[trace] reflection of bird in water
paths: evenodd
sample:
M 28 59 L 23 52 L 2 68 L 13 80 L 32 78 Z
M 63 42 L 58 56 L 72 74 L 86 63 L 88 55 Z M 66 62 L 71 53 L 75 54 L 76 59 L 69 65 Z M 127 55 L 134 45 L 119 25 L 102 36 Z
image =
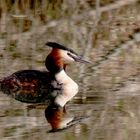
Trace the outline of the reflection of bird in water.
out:
M 65 107 L 62 107 L 52 104 L 48 106 L 45 111 L 45 116 L 48 122 L 51 126 L 52 127 L 51 131 L 48 132 L 55 132 L 66 129 L 82 121 L 87 118 L 89 117 L 87 116 L 77 117 L 71 116 L 73 115 L 68 115 L 66 112 Z
M 7 77 L 3 78 L 0 82 L 0 89 L 5 93 L 11 96 L 17 100 L 28 103 L 37 103 L 44 102 L 54 94 L 55 94 L 56 97 L 54 101 L 53 99 L 55 105 L 61 106 L 63 107 L 78 91 L 78 85 L 66 74 L 65 69 L 67 65 L 70 62 L 76 61 L 78 62 L 89 63 L 89 62 L 84 60 L 76 53 L 71 49 L 63 46 L 59 44 L 53 42 L 49 42 L 45 44 L 52 48 L 52 50 L 46 59 L 45 64 L 48 71 L 28 70 L 23 70 L 16 72 L 13 74 Z M 56 94 L 53 92 L 56 91 Z

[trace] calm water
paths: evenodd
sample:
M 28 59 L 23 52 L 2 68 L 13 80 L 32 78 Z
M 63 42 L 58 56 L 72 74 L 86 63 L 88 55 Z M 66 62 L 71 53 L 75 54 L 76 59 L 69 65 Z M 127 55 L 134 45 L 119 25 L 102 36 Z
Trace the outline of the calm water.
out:
M 44 115 L 46 105 L 31 105 L 19 102 L 5 95 L 0 92 L 0 140 L 53 140 L 57 139 L 70 140 L 139 140 L 140 134 L 140 78 L 140 15 L 139 10 L 140 6 L 139 2 L 128 0 L 128 2 L 119 1 L 118 3 L 113 1 L 101 2 L 101 7 L 99 8 L 98 2 L 89 2 L 68 1 L 62 2 L 61 0 L 57 3 L 50 3 L 42 0 L 40 5 L 39 1 L 35 6 L 29 8 L 27 4 L 22 3 L 19 7 L 15 4 L 9 6 L 9 10 L 2 10 L 9 5 L 0 1 L 0 77 L 8 76 L 10 74 L 18 70 L 25 69 L 34 69 L 45 70 L 44 61 L 50 50 L 44 44 L 48 41 L 53 41 L 58 42 L 72 48 L 92 62 L 92 65 L 74 64 L 68 67 L 67 72 L 79 85 L 79 93 L 72 101 L 67 104 L 67 113 L 75 117 L 84 116 L 90 116 L 73 126 L 63 131 L 54 133 L 47 133 L 51 128 Z

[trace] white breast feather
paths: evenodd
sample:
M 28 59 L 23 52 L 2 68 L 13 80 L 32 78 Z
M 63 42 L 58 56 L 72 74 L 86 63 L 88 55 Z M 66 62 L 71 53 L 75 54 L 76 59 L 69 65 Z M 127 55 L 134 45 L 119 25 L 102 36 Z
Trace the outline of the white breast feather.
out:
M 62 84 L 62 93 L 57 96 L 55 100 L 55 104 L 56 103 L 63 107 L 64 105 L 76 95 L 78 91 L 78 87 L 77 83 L 72 80 L 65 72 L 63 69 L 62 71 L 61 71 L 57 74 L 55 76 L 56 80 L 61 84 Z

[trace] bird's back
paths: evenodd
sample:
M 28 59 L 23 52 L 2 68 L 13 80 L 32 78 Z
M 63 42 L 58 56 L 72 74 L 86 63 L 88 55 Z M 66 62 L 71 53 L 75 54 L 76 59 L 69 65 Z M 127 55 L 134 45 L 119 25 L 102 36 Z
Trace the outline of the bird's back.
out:
M 17 100 L 22 101 L 20 102 L 33 103 L 39 103 L 44 102 L 49 98 L 50 98 L 53 91 L 57 89 L 57 83 L 53 76 L 48 72 L 44 71 L 32 70 L 24 70 L 16 72 L 9 76 L 0 80 L 0 85 L 1 91 L 2 91 L 6 94 L 11 96 Z

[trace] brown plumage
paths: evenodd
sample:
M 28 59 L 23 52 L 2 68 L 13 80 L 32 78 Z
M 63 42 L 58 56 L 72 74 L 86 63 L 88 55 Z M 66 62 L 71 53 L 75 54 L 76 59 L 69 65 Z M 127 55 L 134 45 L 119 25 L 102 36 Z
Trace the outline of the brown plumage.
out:
M 64 62 L 63 62 L 60 54 L 60 50 L 56 48 L 54 48 L 54 50 L 53 48 L 51 52 L 47 57 L 45 63 L 46 66 L 48 70 L 52 73 L 56 73 L 60 71 L 64 68 Z
M 0 81 L 0 89 L 6 94 L 22 102 L 31 103 L 37 103 L 44 102 L 51 97 L 51 93 L 54 91 L 58 92 L 61 88 L 61 85 L 58 85 L 58 84 L 54 77 L 49 72 L 45 72 L 34 70 L 21 70 L 23 71 L 19 71 L 7 77 Z

